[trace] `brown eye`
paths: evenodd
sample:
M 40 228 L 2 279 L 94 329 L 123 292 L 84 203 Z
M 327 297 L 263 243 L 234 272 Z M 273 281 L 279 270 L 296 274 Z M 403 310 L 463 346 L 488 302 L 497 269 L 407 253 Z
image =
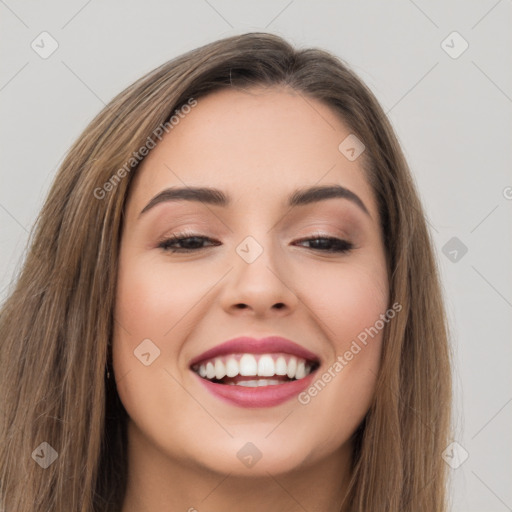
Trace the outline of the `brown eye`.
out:
M 347 253 L 354 248 L 352 243 L 345 240 L 332 237 L 318 236 L 316 237 L 300 240 L 299 243 L 303 243 L 306 242 L 310 244 L 310 249 L 316 250 L 324 252 L 335 253 Z
M 209 241 L 210 247 L 220 245 L 220 243 L 213 240 L 211 238 L 191 233 L 177 233 L 164 239 L 159 242 L 158 247 L 167 252 L 179 252 L 183 253 L 196 251 L 208 247 L 203 244 Z M 323 252 L 332 253 L 347 253 L 354 248 L 352 243 L 345 240 L 334 237 L 324 236 L 317 236 L 301 240 L 296 243 L 309 243 L 309 249 Z
M 205 241 L 213 244 L 209 246 L 220 245 L 210 238 L 194 234 L 186 233 L 178 233 L 159 241 L 158 247 L 165 251 L 176 252 L 188 252 L 195 251 L 206 248 L 203 244 Z

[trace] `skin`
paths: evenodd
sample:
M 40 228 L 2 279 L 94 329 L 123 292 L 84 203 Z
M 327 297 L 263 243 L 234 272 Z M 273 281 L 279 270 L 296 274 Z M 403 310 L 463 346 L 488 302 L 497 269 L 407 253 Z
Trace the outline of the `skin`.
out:
M 389 306 L 385 254 L 375 197 L 362 169 L 362 157 L 350 162 L 337 148 L 351 131 L 328 106 L 288 89 L 275 87 L 220 91 L 199 99 L 197 104 L 150 153 L 136 173 L 127 203 L 121 242 L 113 349 L 113 365 L 119 396 L 130 418 L 128 426 L 128 487 L 122 512 L 174 510 L 191 511 L 339 511 L 346 490 L 352 447 L 349 439 L 370 407 L 380 362 L 382 330 L 305 406 L 295 397 L 278 406 L 248 409 L 225 403 L 205 390 L 189 367 L 190 359 L 232 337 L 279 335 L 292 340 L 320 356 L 319 376 L 328 369 L 366 327 L 373 326 Z M 217 187 L 234 198 L 230 207 L 184 201 L 162 202 L 138 217 L 149 201 L 166 187 L 183 185 Z M 367 207 L 369 216 L 348 199 L 333 198 L 290 210 L 286 203 L 288 195 L 299 187 L 340 184 L 358 195 Z M 166 252 L 158 246 L 160 239 L 185 230 L 216 241 L 174 247 L 201 247 L 187 253 Z M 327 253 L 303 239 L 318 239 L 317 233 L 350 241 L 355 247 L 348 253 Z M 264 250 L 250 265 L 237 254 L 236 247 L 250 234 Z M 161 353 L 148 367 L 133 354 L 143 339 L 150 339 Z M 261 459 L 250 469 L 241 463 L 236 453 L 249 441 L 261 452 Z

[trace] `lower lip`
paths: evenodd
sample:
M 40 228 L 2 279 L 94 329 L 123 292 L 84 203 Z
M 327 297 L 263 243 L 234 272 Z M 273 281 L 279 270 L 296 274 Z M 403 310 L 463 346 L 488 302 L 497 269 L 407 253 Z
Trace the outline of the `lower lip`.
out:
M 289 400 L 301 392 L 310 385 L 314 377 L 316 371 L 301 379 L 282 384 L 257 387 L 248 387 L 233 385 L 229 385 L 214 383 L 201 377 L 197 373 L 192 372 L 206 389 L 216 397 L 232 405 L 249 408 L 259 408 L 276 406 Z

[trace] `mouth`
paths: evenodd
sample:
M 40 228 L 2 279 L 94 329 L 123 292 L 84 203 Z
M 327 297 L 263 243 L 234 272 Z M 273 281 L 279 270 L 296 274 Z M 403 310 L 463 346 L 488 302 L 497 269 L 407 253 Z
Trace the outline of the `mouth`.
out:
M 290 340 L 277 336 L 271 336 L 260 340 L 249 337 L 241 337 L 230 340 L 212 348 L 190 361 L 189 366 L 201 385 L 212 395 L 230 405 L 241 407 L 273 407 L 290 400 L 310 385 L 321 362 L 318 356 L 304 347 Z
M 308 359 L 282 352 L 278 353 L 255 354 L 251 353 L 233 353 L 202 360 L 191 366 L 191 370 L 203 379 L 215 384 L 246 387 L 254 388 L 268 386 L 280 386 L 295 381 L 302 380 L 318 369 L 320 363 L 316 360 Z
M 270 336 L 259 340 L 254 338 L 244 336 L 230 340 L 208 350 L 189 362 L 190 369 L 206 390 L 217 398 L 237 407 L 273 407 L 290 400 L 310 385 L 321 362 L 317 355 L 291 340 L 277 336 Z

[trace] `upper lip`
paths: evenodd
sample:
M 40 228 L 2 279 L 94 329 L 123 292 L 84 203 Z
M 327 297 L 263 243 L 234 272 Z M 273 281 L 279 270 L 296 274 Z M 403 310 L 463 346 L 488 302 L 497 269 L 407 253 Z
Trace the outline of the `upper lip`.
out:
M 260 339 L 245 336 L 235 338 L 227 341 L 210 349 L 195 357 L 190 362 L 190 367 L 202 361 L 216 357 L 236 353 L 263 354 L 280 353 L 287 353 L 301 358 L 319 363 L 319 357 L 311 351 L 292 341 L 279 336 L 271 336 Z

